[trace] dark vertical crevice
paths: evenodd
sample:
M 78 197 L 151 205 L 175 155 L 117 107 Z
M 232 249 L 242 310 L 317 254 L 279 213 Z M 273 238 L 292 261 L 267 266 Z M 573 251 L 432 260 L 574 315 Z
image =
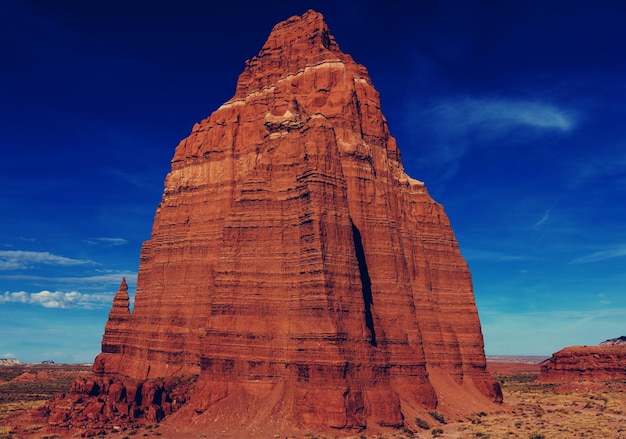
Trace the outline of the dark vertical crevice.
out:
M 373 304 L 371 285 L 371 280 L 369 275 L 360 233 L 357 227 L 352 223 L 353 238 L 355 249 L 355 253 L 357 258 L 362 288 L 364 304 L 365 324 L 370 333 L 370 344 L 377 347 L 377 343 L 372 312 L 371 308 Z

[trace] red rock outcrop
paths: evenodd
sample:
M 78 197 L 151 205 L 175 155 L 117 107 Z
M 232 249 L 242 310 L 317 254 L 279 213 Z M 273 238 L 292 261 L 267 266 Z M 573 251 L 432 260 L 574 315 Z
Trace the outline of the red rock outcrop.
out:
M 503 398 L 499 386 L 487 373 L 480 324 L 474 300 L 470 275 L 442 206 L 432 200 L 423 183 L 409 177 L 403 169 L 400 153 L 382 115 L 379 97 L 365 68 L 341 51 L 320 14 L 310 11 L 277 24 L 258 55 L 245 63 L 234 97 L 193 128 L 192 133 L 177 146 L 150 238 L 142 247 L 134 309 L 129 313 L 125 283 L 116 296 L 94 368 L 95 391 L 91 383 L 78 383 L 76 392 L 121 404 L 122 408 L 98 408 L 101 417 L 141 417 L 152 407 L 151 419 L 172 411 L 173 392 L 158 377 L 198 376 L 184 408 L 170 418 L 211 431 L 227 427 L 244 435 L 262 424 L 282 433 L 302 429 L 348 433 L 368 429 L 408 426 L 420 411 L 436 408 L 450 415 L 482 409 Z M 147 384 L 156 382 L 160 398 L 145 394 Z
M 595 346 L 575 346 L 565 348 L 553 354 L 551 358 L 542 363 L 539 382 L 573 383 L 583 381 L 598 381 L 622 379 L 626 379 L 626 345 L 618 344 L 617 345 Z

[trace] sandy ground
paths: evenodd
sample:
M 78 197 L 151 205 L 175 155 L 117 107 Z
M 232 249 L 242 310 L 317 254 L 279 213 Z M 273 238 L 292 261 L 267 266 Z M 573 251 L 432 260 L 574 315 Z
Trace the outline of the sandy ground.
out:
M 497 410 L 487 413 L 477 412 L 460 419 L 447 419 L 443 424 L 432 417 L 422 419 L 405 419 L 405 429 L 388 431 L 372 435 L 360 434 L 352 437 L 361 438 L 521 438 L 525 439 L 558 438 L 626 438 L 626 381 L 596 382 L 582 382 L 559 386 L 535 382 L 540 367 L 538 363 L 524 362 L 489 361 L 488 370 L 502 383 L 506 403 Z M 65 368 L 56 365 L 52 367 L 25 368 L 21 370 L 0 368 L 0 439 L 27 438 L 46 439 L 80 437 L 75 431 L 65 434 L 47 432 L 42 422 L 23 414 L 42 405 L 52 392 L 63 386 L 68 386 L 74 376 L 86 372 L 89 368 L 73 366 Z M 110 432 L 99 436 L 113 439 L 146 438 L 178 439 L 191 438 L 238 438 L 242 435 L 236 431 L 188 433 L 184 434 L 175 426 L 164 422 L 142 429 Z M 273 434 L 271 428 L 265 431 L 257 431 L 256 438 L 282 438 L 286 436 Z M 301 433 L 288 438 L 334 438 L 310 433 Z

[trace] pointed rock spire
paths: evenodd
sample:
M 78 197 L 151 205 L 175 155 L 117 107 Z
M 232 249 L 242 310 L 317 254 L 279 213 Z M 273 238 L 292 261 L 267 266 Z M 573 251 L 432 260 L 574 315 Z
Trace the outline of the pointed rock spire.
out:
M 124 336 L 127 331 L 128 323 L 131 316 L 129 305 L 128 285 L 124 276 L 119 288 L 114 297 L 112 307 L 107 322 L 105 326 L 105 330 L 102 341 L 102 353 L 119 353 L 121 349 L 120 345 L 124 344 Z
M 109 315 L 109 321 L 111 318 L 118 319 L 126 319 L 130 314 L 129 304 L 128 285 L 124 276 L 118 290 L 114 297 L 113 302 L 112 308 Z

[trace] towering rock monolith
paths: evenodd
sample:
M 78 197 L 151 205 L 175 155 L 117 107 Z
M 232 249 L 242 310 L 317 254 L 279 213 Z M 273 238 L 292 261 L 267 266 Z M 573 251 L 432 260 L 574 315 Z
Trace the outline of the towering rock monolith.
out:
M 156 212 L 151 238 L 142 247 L 134 309 L 128 313 L 125 291 L 117 295 L 93 371 L 97 392 L 88 382 L 91 395 L 118 401 L 89 419 L 153 419 L 202 426 L 204 432 L 227 428 L 243 436 L 262 427 L 277 432 L 327 430 L 348 434 L 365 429 L 412 427 L 416 415 L 435 408 L 449 416 L 485 408 L 502 397 L 499 386 L 487 374 L 481 330 L 468 269 L 442 206 L 432 200 L 423 183 L 407 176 L 367 70 L 341 51 L 320 13 L 310 11 L 277 24 L 257 56 L 248 61 L 238 81 L 234 97 L 193 128 L 192 133 L 177 146 L 161 203 Z M 166 377 L 198 376 L 185 399 L 175 391 L 176 383 Z M 122 401 L 124 416 L 119 415 L 117 403 Z

